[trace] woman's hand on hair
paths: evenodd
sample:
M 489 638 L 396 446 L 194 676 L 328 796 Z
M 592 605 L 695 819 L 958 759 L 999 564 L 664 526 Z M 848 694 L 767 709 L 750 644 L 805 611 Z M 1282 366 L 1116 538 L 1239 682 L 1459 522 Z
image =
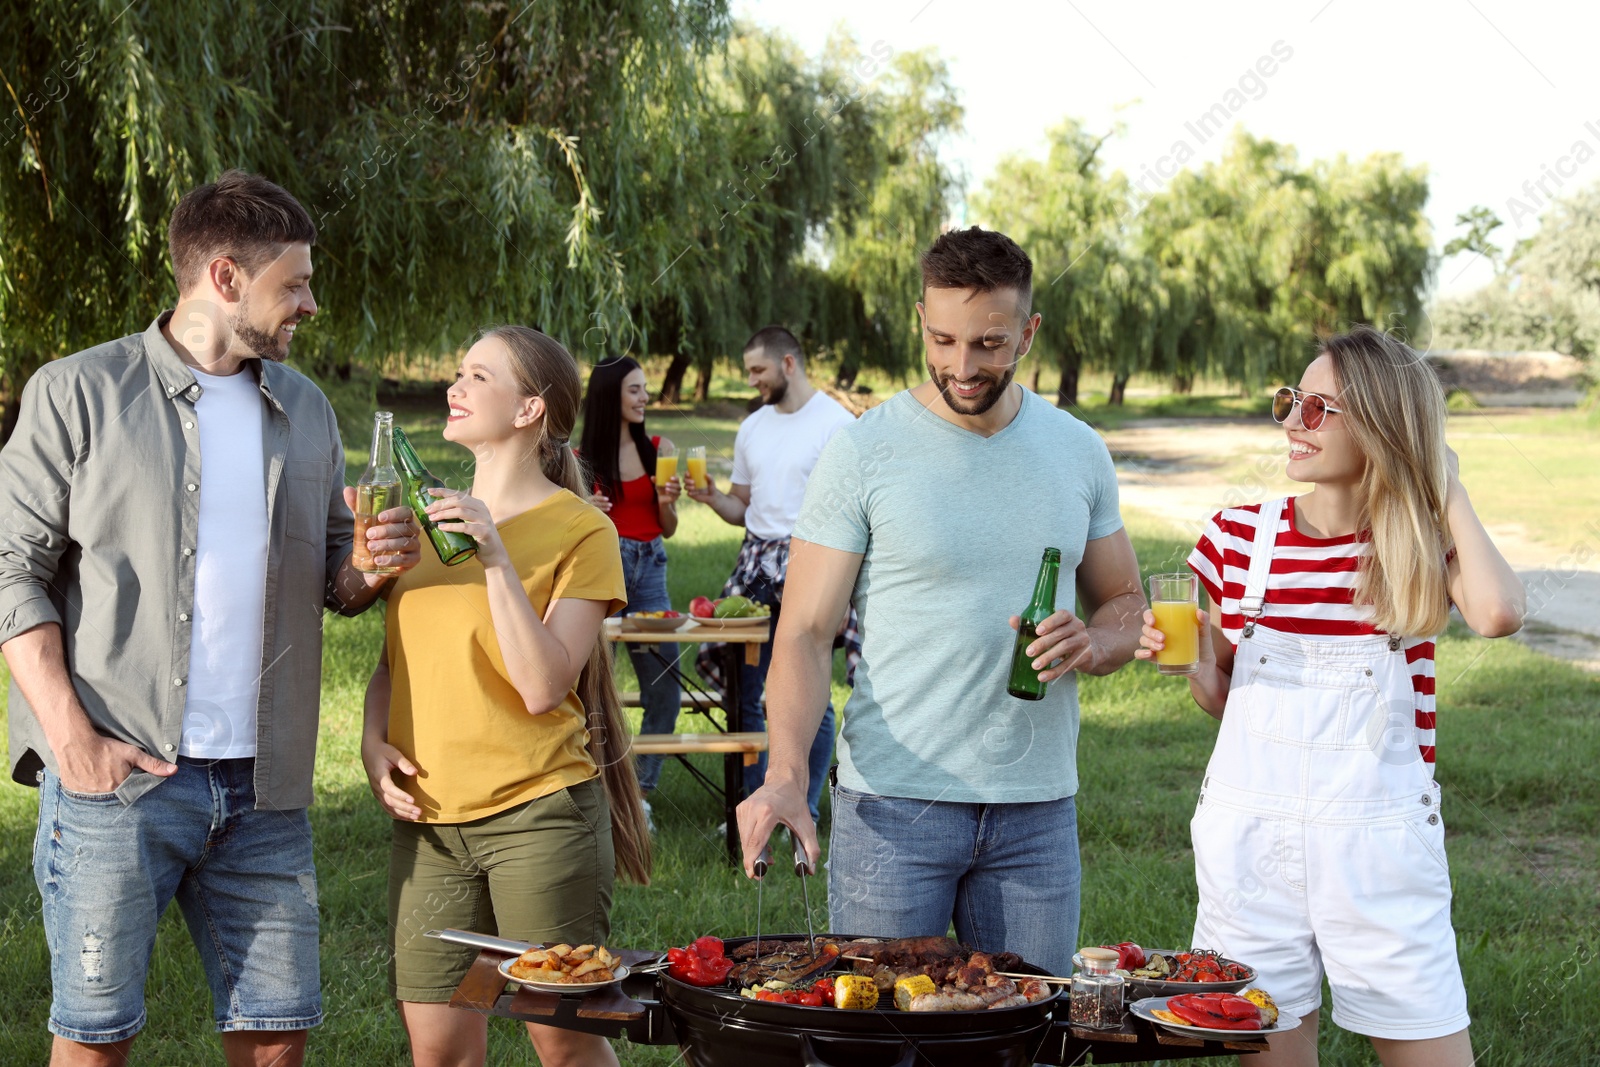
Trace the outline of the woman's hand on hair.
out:
M 659 504 L 666 506 L 674 506 L 682 491 L 682 481 L 675 475 L 664 484 L 656 487 Z
M 1460 485 L 1459 468 L 1459 456 L 1453 448 L 1447 445 L 1446 450 L 1448 481 L 1447 485 L 1451 486 Z
M 612 508 L 612 502 L 608 496 L 601 492 L 595 491 L 591 498 L 593 505 L 603 512 L 609 513 Z
M 463 492 L 446 488 L 433 488 L 429 491 L 436 499 L 425 511 L 441 530 L 469 534 L 478 544 L 478 559 L 486 569 L 509 564 L 509 556 L 487 507 L 483 502 Z

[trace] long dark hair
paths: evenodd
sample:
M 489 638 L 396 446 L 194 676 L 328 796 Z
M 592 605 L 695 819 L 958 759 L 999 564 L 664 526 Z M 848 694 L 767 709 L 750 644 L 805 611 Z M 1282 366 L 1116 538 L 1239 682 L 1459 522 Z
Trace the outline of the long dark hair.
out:
M 593 480 L 605 495 L 615 501 L 620 499 L 619 441 L 623 420 L 621 412 L 622 383 L 627 376 L 642 368 L 634 359 L 619 355 L 597 364 L 591 372 L 583 402 L 583 427 L 580 442 L 581 454 Z M 654 477 L 656 464 L 656 449 L 643 423 L 629 423 L 628 427 L 646 474 Z
M 609 803 L 617 874 L 639 884 L 648 885 L 651 866 L 651 843 L 631 756 L 631 734 L 614 681 L 610 643 L 599 635 L 578 680 L 577 691 L 584 710 L 588 732 L 587 749 L 597 768 Z M 589 485 L 569 440 L 579 405 L 580 383 L 578 365 L 564 346 L 549 336 L 529 327 L 510 325 L 487 329 L 483 335 L 497 338 L 510 349 L 512 370 L 522 395 L 544 397 L 546 409 L 535 447 L 545 477 L 587 502 L 591 499 Z M 616 441 L 614 427 L 612 445 L 614 457 Z

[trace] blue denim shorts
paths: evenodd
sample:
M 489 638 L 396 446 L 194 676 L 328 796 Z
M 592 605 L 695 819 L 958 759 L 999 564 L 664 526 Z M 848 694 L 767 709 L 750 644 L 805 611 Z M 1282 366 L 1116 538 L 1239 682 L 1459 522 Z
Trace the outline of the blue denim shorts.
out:
M 128 805 L 113 793 L 83 794 L 67 791 L 53 772 L 42 773 L 33 863 L 52 962 L 51 1033 L 80 1043 L 108 1043 L 131 1038 L 145 1026 L 144 988 L 159 919 L 170 902 L 177 901 L 197 946 L 212 994 L 218 1031 L 301 1030 L 321 1023 L 317 895 L 307 811 L 254 810 L 253 759 L 197 760 L 179 757 L 177 773 Z

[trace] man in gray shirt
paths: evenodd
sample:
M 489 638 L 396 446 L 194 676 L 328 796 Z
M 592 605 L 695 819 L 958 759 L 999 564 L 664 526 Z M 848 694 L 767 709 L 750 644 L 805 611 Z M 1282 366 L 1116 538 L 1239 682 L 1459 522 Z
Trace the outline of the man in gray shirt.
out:
M 0 460 L 0 646 L 12 673 L 9 708 L 11 776 L 41 790 L 34 865 L 52 963 L 52 1064 L 122 1064 L 145 1019 L 143 989 L 159 918 L 175 898 L 188 923 L 211 986 L 216 1024 L 229 1064 L 299 1064 L 308 1028 L 320 1022 L 316 885 L 308 820 L 320 691 L 322 609 L 355 615 L 371 604 L 388 578 L 356 571 L 351 564 L 353 490 L 344 487 L 343 451 L 333 410 L 313 382 L 284 365 L 296 326 L 318 310 L 310 286 L 315 226 L 288 192 L 259 176 L 232 171 L 184 196 L 169 223 L 169 240 L 180 302 L 144 331 L 42 366 L 22 391 L 20 421 Z M 419 559 L 418 526 L 404 508 L 385 512 L 367 537 L 375 556 L 403 570 Z

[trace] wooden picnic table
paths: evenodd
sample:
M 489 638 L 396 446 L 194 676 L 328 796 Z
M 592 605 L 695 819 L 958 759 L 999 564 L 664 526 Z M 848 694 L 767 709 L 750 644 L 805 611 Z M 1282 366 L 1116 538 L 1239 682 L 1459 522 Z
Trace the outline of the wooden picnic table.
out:
M 634 753 L 671 755 L 677 759 L 703 787 L 724 800 L 726 853 L 731 864 L 740 862 L 736 810 L 743 797 L 743 767 L 756 761 L 767 745 L 765 732 L 744 731 L 742 708 L 742 666 L 759 664 L 760 646 L 771 639 L 771 622 L 726 628 L 708 628 L 689 623 L 675 631 L 655 632 L 625 629 L 621 618 L 606 619 L 602 632 L 608 641 L 645 645 L 670 646 L 673 654 L 657 654 L 660 662 L 677 680 L 693 709 L 707 715 L 716 732 L 705 734 L 642 735 L 634 739 Z M 679 646 L 721 643 L 721 669 L 724 683 L 720 692 L 702 685 L 681 670 Z M 720 788 L 686 758 L 695 753 L 722 753 L 725 773 Z M 708 713 L 718 707 L 724 711 L 724 724 L 718 724 Z

